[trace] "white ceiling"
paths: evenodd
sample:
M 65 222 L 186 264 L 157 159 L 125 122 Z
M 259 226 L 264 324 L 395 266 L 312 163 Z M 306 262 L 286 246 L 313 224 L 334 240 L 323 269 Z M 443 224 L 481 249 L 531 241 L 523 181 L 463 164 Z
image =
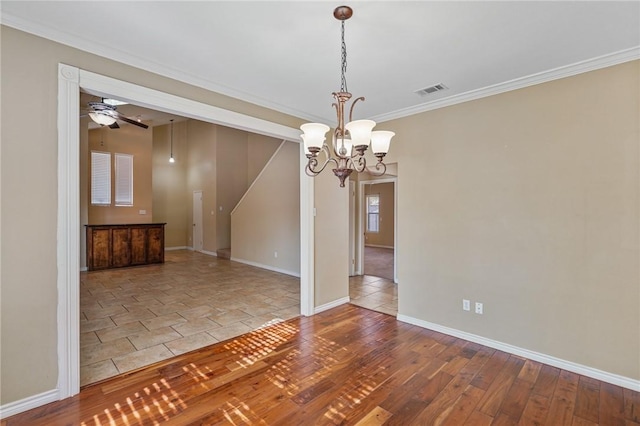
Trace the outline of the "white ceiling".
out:
M 354 111 L 354 118 L 371 118 L 380 121 L 429 109 L 487 93 L 493 93 L 640 57 L 640 2 L 575 2 L 509 2 L 351 1 L 355 14 L 346 24 L 346 40 L 348 52 L 348 89 L 356 96 L 367 96 Z M 313 121 L 335 122 L 331 93 L 340 89 L 340 24 L 331 13 L 340 3 L 324 1 L 236 1 L 172 2 L 168 1 L 114 2 L 3 1 L 1 23 L 125 63 Z M 417 95 L 414 91 L 439 83 L 445 84 L 450 89 L 425 97 Z

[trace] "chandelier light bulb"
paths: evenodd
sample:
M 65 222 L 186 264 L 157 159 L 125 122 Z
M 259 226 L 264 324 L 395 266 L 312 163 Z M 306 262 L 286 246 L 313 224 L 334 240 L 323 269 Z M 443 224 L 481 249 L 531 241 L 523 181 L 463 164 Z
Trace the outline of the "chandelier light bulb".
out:
M 371 135 L 373 127 L 377 124 L 371 120 L 356 120 L 350 122 L 345 125 L 345 128 L 349 133 L 354 146 L 369 146 L 371 139 Z
M 316 152 L 320 150 L 324 143 L 326 133 L 330 130 L 329 126 L 319 123 L 309 123 L 301 125 L 300 128 L 304 133 L 304 137 L 305 149 L 311 151 L 315 148 Z
M 371 134 L 371 147 L 374 154 L 384 154 L 388 153 L 389 148 L 391 139 L 396 133 L 389 131 L 372 131 Z

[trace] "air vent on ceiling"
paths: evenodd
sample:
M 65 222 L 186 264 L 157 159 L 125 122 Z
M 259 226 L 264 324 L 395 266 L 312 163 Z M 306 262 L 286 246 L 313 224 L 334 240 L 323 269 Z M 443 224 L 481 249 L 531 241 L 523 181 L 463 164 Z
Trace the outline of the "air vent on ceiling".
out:
M 441 83 L 428 87 L 416 91 L 414 92 L 422 96 L 430 95 L 431 94 L 448 89 L 448 87 Z

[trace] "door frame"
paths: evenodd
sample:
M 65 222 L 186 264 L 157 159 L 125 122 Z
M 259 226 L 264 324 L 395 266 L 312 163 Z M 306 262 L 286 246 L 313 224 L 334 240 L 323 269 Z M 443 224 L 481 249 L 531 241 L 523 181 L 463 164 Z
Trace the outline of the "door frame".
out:
M 203 202 L 202 198 L 203 190 L 193 190 L 192 207 L 192 247 L 194 251 L 198 251 L 200 252 L 204 250 L 203 245 L 204 232 L 203 231 Z M 199 194 L 200 198 L 199 206 L 200 204 L 199 226 L 196 226 L 196 198 L 196 194 Z M 200 240 L 197 247 L 196 244 L 196 229 L 199 229 L 200 233 Z
M 358 215 L 359 219 L 358 224 L 357 245 L 358 249 L 356 266 L 357 264 L 356 273 L 358 275 L 364 275 L 364 253 L 365 241 L 364 236 L 366 220 L 365 216 L 366 212 L 365 206 L 364 187 L 367 184 L 394 183 L 394 275 L 394 283 L 398 284 L 397 269 L 398 243 L 397 242 L 398 235 L 397 204 L 397 177 L 392 177 L 383 179 L 360 181 L 358 183 Z
M 314 184 L 312 179 L 305 176 L 304 170 L 307 160 L 299 136 L 300 130 L 188 99 L 77 68 L 71 65 L 58 63 L 58 114 L 57 118 L 58 138 L 57 272 L 57 337 L 58 377 L 56 391 L 58 399 L 63 399 L 79 393 L 80 383 L 79 303 L 80 243 L 79 161 L 80 157 L 79 124 L 80 109 L 79 104 L 80 89 L 94 95 L 104 97 L 112 96 L 145 107 L 203 121 L 298 143 L 300 148 L 301 297 L 301 314 L 308 316 L 314 313 L 314 258 L 313 213 Z
M 356 213 L 357 212 L 356 205 L 356 182 L 350 180 L 349 183 L 349 276 L 357 275 L 356 272 L 356 246 L 355 235 Z

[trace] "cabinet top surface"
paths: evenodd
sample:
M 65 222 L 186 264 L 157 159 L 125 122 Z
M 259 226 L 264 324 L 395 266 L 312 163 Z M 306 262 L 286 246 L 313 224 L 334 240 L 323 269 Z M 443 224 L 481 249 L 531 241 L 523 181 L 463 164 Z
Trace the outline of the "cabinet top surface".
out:
M 153 226 L 166 225 L 166 223 L 135 223 L 133 224 L 87 224 L 83 226 L 88 227 L 131 227 L 136 226 L 134 227 L 147 226 Z

